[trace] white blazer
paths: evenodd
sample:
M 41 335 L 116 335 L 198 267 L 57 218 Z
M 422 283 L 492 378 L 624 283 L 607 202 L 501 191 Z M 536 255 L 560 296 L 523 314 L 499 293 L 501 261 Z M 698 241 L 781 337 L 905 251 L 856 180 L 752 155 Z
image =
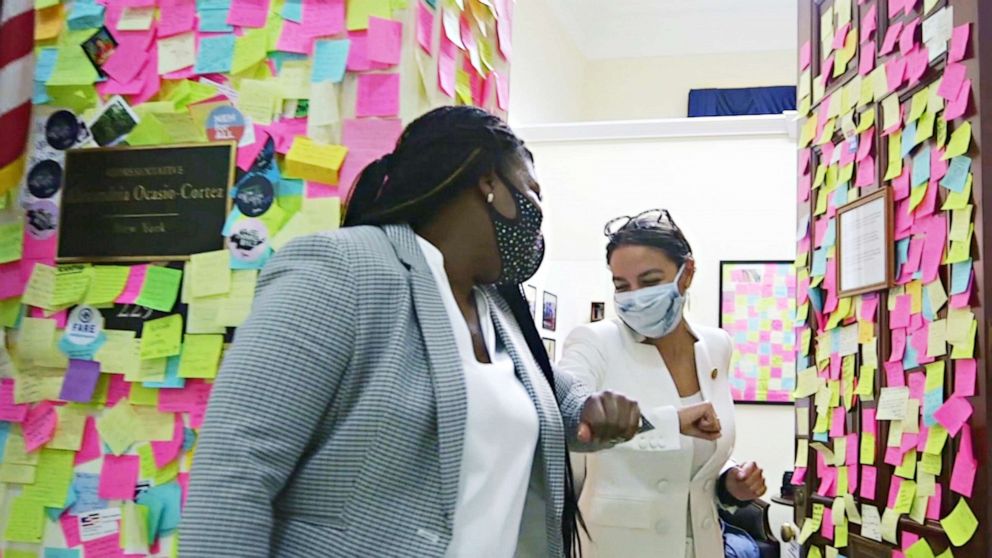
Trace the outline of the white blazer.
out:
M 637 400 L 643 414 L 656 428 L 612 449 L 585 456 L 586 472 L 579 503 L 592 540 L 584 543 L 586 554 L 592 558 L 681 556 L 687 545 L 687 511 L 691 512 L 695 558 L 722 558 L 724 554 L 721 530 L 718 522 L 716 489 L 719 475 L 734 464 L 728 460 L 733 450 L 735 435 L 733 404 L 728 382 L 728 372 L 732 351 L 730 336 L 720 329 L 689 325 L 690 330 L 696 338 L 695 359 L 699 383 L 704 400 L 712 404 L 721 422 L 722 432 L 712 456 L 695 475 L 691 475 L 693 448 L 691 439 L 680 434 L 678 415 L 681 399 L 669 371 L 655 346 L 639 342 L 642 338 L 619 320 L 609 320 L 579 327 L 568 336 L 559 367 L 598 390 L 614 390 Z

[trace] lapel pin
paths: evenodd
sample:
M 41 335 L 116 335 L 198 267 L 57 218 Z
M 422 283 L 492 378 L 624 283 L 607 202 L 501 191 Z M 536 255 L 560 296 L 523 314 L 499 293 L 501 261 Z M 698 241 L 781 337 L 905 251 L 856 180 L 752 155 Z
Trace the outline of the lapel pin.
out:
M 711 379 L 715 380 L 716 379 L 718 374 L 718 370 L 714 368 L 711 373 Z

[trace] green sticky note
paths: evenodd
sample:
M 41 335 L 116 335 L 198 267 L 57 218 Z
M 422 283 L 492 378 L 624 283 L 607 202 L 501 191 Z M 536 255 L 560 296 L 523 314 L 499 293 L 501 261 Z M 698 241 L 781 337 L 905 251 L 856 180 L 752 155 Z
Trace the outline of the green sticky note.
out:
M 933 551 L 925 539 L 919 539 L 905 551 L 904 558 L 934 558 L 934 554 Z
M 965 154 L 969 150 L 971 143 L 971 136 L 972 128 L 970 122 L 965 121 L 953 133 L 950 138 L 946 151 L 942 159 L 946 161 Z
M 182 277 L 181 270 L 158 266 L 149 266 L 143 286 L 136 302 L 139 305 L 163 312 L 171 311 L 177 299 Z
M 184 378 L 212 378 L 216 377 L 223 345 L 223 335 L 186 335 L 180 360 L 178 375 Z
M 391 0 L 348 0 L 346 13 L 347 15 L 347 29 L 350 31 L 368 29 L 368 17 L 372 16 L 387 19 L 391 18 Z
M 170 140 L 170 136 L 164 124 L 152 115 L 151 114 L 142 117 L 141 121 L 131 130 L 127 137 L 128 144 L 132 146 L 155 145 L 168 143 Z
M 945 532 L 953 545 L 959 547 L 964 545 L 972 538 L 978 525 L 978 521 L 969 506 L 965 498 L 960 498 L 954 509 L 947 517 L 943 518 L 940 522 Z
M 43 505 L 52 508 L 61 509 L 65 502 L 73 479 L 74 451 L 44 448 L 40 452 L 36 473 L 35 485 L 31 485 L 31 496 L 41 501 Z
M 142 359 L 152 359 L 178 355 L 181 349 L 181 342 L 183 326 L 182 315 L 172 315 L 143 323 L 140 353 Z
M 140 467 L 140 479 L 152 479 L 156 475 L 157 469 L 153 453 L 150 444 L 144 444 L 138 447 L 137 452 L 139 457 Z
M 231 64 L 231 73 L 234 74 L 240 73 L 265 59 L 267 52 L 267 33 L 265 29 L 248 29 L 242 37 L 237 37 Z
M 148 388 L 139 383 L 132 383 L 129 395 L 129 400 L 133 405 L 152 406 L 157 406 L 158 400 L 158 388 Z
M 1 300 L 0 301 L 0 327 L 13 328 L 17 325 L 21 310 L 21 299 L 17 297 Z
M 60 45 L 55 65 L 49 78 L 45 83 L 49 86 L 71 86 L 92 85 L 99 77 L 96 70 L 78 43 Z
M 0 225 L 0 264 L 20 260 L 23 252 L 23 221 L 19 220 L 11 223 Z
M 57 86 L 48 85 L 46 88 L 48 94 L 51 99 L 48 104 L 55 106 L 64 107 L 73 111 L 79 115 L 89 109 L 97 106 L 98 98 L 95 88 L 91 85 L 79 85 Z
M 94 266 L 92 272 L 89 287 L 84 298 L 86 304 L 97 306 L 113 303 L 123 290 L 129 277 L 130 268 L 126 266 Z
M 44 503 L 40 500 L 21 495 L 12 501 L 7 519 L 7 524 L 4 536 L 5 540 L 13 542 L 34 543 L 40 543 L 43 534 L 45 517 Z

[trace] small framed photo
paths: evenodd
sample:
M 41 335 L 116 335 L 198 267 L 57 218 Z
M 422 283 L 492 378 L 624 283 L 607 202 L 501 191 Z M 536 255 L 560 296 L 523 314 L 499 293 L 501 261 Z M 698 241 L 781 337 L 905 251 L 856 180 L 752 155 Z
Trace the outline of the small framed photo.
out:
M 546 291 L 543 293 L 542 318 L 542 325 L 544 329 L 551 331 L 556 331 L 557 317 L 557 296 Z
M 530 312 L 532 317 L 536 316 L 536 306 L 537 290 L 535 286 L 531 285 L 525 285 L 525 296 L 528 302 L 530 308 Z
M 550 360 L 553 362 L 556 360 L 556 339 L 548 338 L 544 337 L 546 338 L 542 338 L 545 348 Z
M 139 118 L 124 99 L 117 95 L 110 99 L 89 127 L 94 139 L 99 146 L 115 145 L 137 125 Z
M 107 62 L 117 47 L 118 43 L 106 27 L 102 27 L 80 45 L 88 58 L 101 76 L 105 75 L 102 70 L 102 66 Z
M 590 322 L 595 322 L 602 321 L 605 317 L 605 302 L 591 302 L 590 318 Z

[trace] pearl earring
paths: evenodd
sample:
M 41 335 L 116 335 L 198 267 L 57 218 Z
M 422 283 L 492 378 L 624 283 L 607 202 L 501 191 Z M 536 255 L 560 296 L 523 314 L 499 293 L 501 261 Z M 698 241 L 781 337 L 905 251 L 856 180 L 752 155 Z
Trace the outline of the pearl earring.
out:
M 486 197 L 486 200 L 487 204 L 491 204 L 494 202 L 494 198 L 495 198 L 494 192 L 489 192 Z

